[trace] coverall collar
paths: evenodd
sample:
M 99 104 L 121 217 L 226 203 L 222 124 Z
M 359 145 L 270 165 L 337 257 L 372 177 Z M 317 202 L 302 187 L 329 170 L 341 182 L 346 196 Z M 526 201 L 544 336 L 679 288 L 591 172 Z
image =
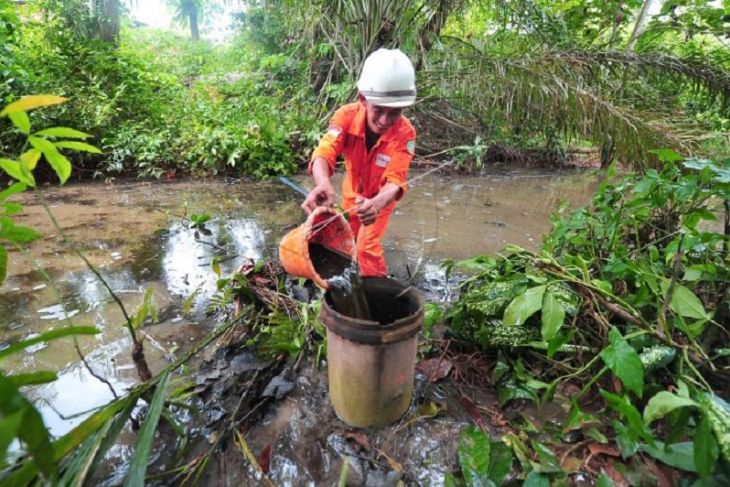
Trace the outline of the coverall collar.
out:
M 357 112 L 353 119 L 353 120 L 348 129 L 348 133 L 354 136 L 364 139 L 366 135 L 367 113 L 367 105 L 361 101 L 358 101 L 358 105 Z M 396 133 L 398 124 L 399 126 L 404 115 L 400 115 L 402 116 L 390 127 L 382 134 L 381 133 L 378 140 L 387 141 L 392 139 Z

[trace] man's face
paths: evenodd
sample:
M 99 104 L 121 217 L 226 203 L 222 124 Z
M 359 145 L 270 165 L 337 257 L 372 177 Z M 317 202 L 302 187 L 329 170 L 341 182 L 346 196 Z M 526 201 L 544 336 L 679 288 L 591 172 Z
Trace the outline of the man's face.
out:
M 375 105 L 366 101 L 367 111 L 367 121 L 369 129 L 376 134 L 381 134 L 388 130 L 399 118 L 401 116 L 403 109 L 401 108 L 394 108 Z

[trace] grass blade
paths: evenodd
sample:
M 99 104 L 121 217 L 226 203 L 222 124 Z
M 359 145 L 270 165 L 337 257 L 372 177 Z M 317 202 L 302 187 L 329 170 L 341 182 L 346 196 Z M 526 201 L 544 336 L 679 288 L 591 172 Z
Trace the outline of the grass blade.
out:
M 128 474 L 124 484 L 125 487 L 143 487 L 145 479 L 146 471 L 147 466 L 154 436 L 164 403 L 167 388 L 170 378 L 170 373 L 168 370 L 161 379 L 157 386 L 148 411 L 147 416 L 139 432 L 133 456 L 131 460 Z

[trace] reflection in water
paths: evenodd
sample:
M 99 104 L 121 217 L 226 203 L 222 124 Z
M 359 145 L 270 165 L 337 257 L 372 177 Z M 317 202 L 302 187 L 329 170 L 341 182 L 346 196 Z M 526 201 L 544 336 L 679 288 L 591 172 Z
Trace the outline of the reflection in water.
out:
M 287 225 L 300 222 L 303 217 L 294 194 L 276 184 L 240 182 L 234 185 L 211 181 L 170 184 L 138 183 L 118 186 L 78 185 L 45 191 L 47 195 L 57 194 L 59 222 L 76 241 L 86 244 L 85 251 L 130 313 L 137 309 L 147 288 L 152 287 L 158 307 L 171 320 L 147 329 L 149 334 L 163 329 L 166 343 L 189 343 L 196 330 L 204 329 L 203 309 L 216 289 L 217 277 L 210 264 L 218 256 L 224 277 L 239 267 L 244 258 L 258 260 L 273 253 Z M 564 198 L 574 205 L 588 200 L 595 183 L 583 173 L 565 175 L 529 173 L 478 178 L 436 176 L 419 179 L 398 207 L 384 241 L 389 268 L 399 279 L 425 279 L 430 283 L 431 299 L 444 299 L 443 270 L 438 264 L 444 258 L 463 258 L 485 253 L 495 253 L 508 242 L 536 249 L 542 232 L 548 229 L 548 216 Z M 94 324 L 102 331 L 98 336 L 79 338 L 80 347 L 96 373 L 109 379 L 119 393 L 137 380 L 130 359 L 130 341 L 122 325 L 124 318 L 103 284 L 55 239 L 43 239 L 30 246 L 34 258 L 47 263 L 54 286 L 46 286 L 39 273 L 26 269 L 11 271 L 0 295 L 0 346 L 62 326 Z M 91 376 L 80 363 L 71 339 L 44 344 L 0 364 L 11 373 L 35 370 L 62 370 L 56 382 L 32 389 L 32 397 L 38 402 L 45 420 L 55 435 L 64 433 L 84 417 L 65 420 L 61 418 L 102 404 L 113 398 L 107 386 Z M 211 235 L 199 234 L 175 220 L 169 223 L 165 211 L 178 212 L 183 201 L 189 201 L 190 208 L 215 216 L 205 224 Z M 53 227 L 42 227 L 41 206 L 26 202 L 25 222 L 48 236 L 54 233 Z M 199 326 L 179 320 L 182 299 L 199 289 L 194 305 Z M 146 344 L 146 354 L 153 368 L 165 362 L 160 351 Z M 97 205 L 81 204 L 73 198 L 96 199 Z M 64 314 L 73 315 L 72 320 L 60 320 Z
M 225 222 L 213 220 L 207 223 L 206 227 L 212 234 L 202 235 L 194 229 L 175 223 L 170 229 L 170 234 L 165 244 L 165 250 L 162 262 L 162 278 L 171 294 L 187 297 L 199 289 L 195 302 L 196 306 L 204 304 L 215 291 L 218 277 L 213 270 L 211 264 L 216 256 L 221 260 L 221 271 L 224 276 L 234 271 L 241 263 L 244 258 L 258 260 L 262 258 L 265 245 L 265 235 L 260 225 L 253 218 Z M 228 243 L 229 255 L 222 252 L 223 244 Z

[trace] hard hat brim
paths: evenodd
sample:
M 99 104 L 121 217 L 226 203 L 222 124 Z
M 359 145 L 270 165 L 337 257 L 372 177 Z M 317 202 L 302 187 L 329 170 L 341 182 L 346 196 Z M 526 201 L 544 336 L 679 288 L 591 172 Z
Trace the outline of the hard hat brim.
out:
M 386 97 L 370 96 L 365 96 L 366 100 L 373 105 L 386 107 L 393 108 L 402 108 L 410 106 L 414 104 L 416 96 L 408 95 L 410 96 L 400 96 L 396 97 L 390 96 Z

